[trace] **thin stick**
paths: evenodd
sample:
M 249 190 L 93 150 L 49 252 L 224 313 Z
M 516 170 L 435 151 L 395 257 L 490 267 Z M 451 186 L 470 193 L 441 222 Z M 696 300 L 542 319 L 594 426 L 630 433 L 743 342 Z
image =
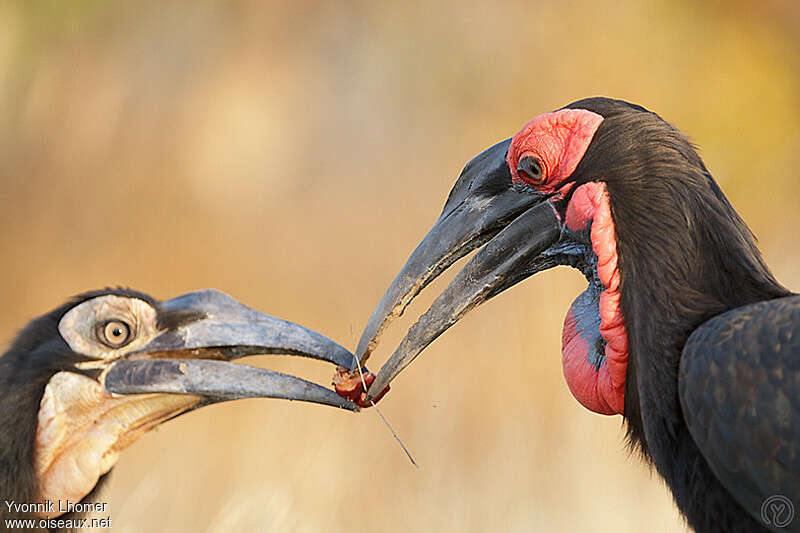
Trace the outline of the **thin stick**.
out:
M 370 402 L 384 423 L 390 430 L 393 436 L 405 453 L 412 464 L 419 470 L 420 467 L 404 444 L 382 413 L 380 409 L 375 405 L 374 401 L 370 400 Z
M 420 468 L 418 464 L 400 438 L 394 430 L 386 418 L 382 413 L 373 400 L 370 400 L 371 405 L 373 406 L 380 417 L 392 434 L 395 440 L 396 440 L 403 450 L 412 464 L 418 469 Z M 366 393 L 367 388 L 360 365 L 357 366 L 361 380 L 363 389 Z
M 374 401 L 370 400 L 371 405 L 373 406 L 383 422 L 390 431 L 395 439 L 402 449 L 412 464 L 418 469 L 420 468 L 410 452 L 397 434 L 381 411 L 376 405 Z M 367 393 L 367 388 L 361 366 L 360 362 L 356 358 L 356 366 L 358 370 L 362 384 L 363 391 Z M 352 324 L 351 326 L 351 337 L 353 336 Z M 351 342 L 353 341 L 352 337 Z

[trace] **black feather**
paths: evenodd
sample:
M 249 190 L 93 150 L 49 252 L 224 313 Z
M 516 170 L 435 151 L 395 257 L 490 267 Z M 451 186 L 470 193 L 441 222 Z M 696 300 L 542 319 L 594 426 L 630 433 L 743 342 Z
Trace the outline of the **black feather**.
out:
M 59 322 L 68 311 L 81 303 L 102 295 L 113 295 L 137 298 L 157 307 L 158 302 L 151 297 L 138 291 L 122 288 L 106 288 L 77 295 L 52 311 L 31 321 L 18 335 L 10 347 L 0 358 L 0 501 L 35 502 L 37 495 L 37 481 L 34 471 L 34 446 L 40 403 L 46 386 L 51 377 L 61 371 L 81 372 L 74 367 L 75 363 L 88 360 L 88 358 L 71 350 L 58 331 Z M 6 504 L 0 507 L 0 525 L 5 519 L 17 518 L 10 513 Z M 100 488 L 103 478 L 94 489 Z M 90 495 L 82 501 L 88 501 Z
M 758 531 L 764 529 L 740 506 L 712 472 L 687 429 L 678 395 L 678 372 L 682 349 L 689 335 L 708 319 L 733 308 L 792 294 L 776 281 L 758 252 L 753 235 L 724 196 L 687 138 L 657 115 L 635 105 L 605 98 L 592 98 L 569 104 L 569 108 L 582 108 L 599 113 L 604 117 L 587 151 L 569 180 L 577 183 L 605 181 L 615 226 L 621 278 L 621 304 L 629 339 L 629 358 L 626 382 L 625 413 L 630 443 L 648 458 L 667 482 L 680 509 L 697 532 L 726 531 Z
M 762 506 L 772 495 L 787 498 L 796 505 L 800 502 L 800 399 L 797 393 L 800 382 L 800 297 L 793 296 L 740 307 L 713 318 L 692 333 L 683 351 L 680 367 L 679 389 L 681 402 L 690 433 L 717 477 L 751 515 L 761 519 Z M 797 531 L 800 527 L 800 521 L 786 523 L 784 531 Z M 776 517 L 767 514 L 768 518 L 789 519 L 788 514 Z

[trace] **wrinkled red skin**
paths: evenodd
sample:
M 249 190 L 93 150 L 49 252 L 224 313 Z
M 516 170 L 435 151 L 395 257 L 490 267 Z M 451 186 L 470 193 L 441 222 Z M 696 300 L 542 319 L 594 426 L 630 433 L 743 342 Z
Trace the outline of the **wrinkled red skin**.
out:
M 620 305 L 620 279 L 614 222 L 605 183 L 599 180 L 581 184 L 575 191 L 566 209 L 564 224 L 573 231 L 584 231 L 591 222 L 591 244 L 597 258 L 597 274 L 604 287 L 598 303 L 600 323 L 599 333 L 606 342 L 604 363 L 598 368 L 588 361 L 589 345 L 580 335 L 572 306 L 566 317 L 562 337 L 562 360 L 565 377 L 573 395 L 582 405 L 595 412 L 608 415 L 624 413 L 624 394 L 629 354 L 627 332 Z M 581 109 L 562 109 L 533 118 L 514 137 L 508 151 L 507 161 L 514 183 L 525 183 L 543 193 L 556 193 L 556 198 L 563 198 L 575 183 L 561 184 L 573 173 L 584 156 L 603 119 L 599 114 Z M 518 162 L 525 156 L 536 157 L 542 166 L 544 182 L 529 182 L 529 177 L 518 171 Z
M 334 391 L 342 397 L 350 400 L 360 407 L 367 408 L 378 402 L 391 389 L 388 384 L 386 388 L 373 398 L 372 402 L 366 401 L 367 393 L 364 389 L 363 384 L 370 388 L 376 377 L 374 373 L 367 371 L 363 372 L 363 383 L 360 374 L 357 369 L 352 375 L 345 367 L 338 367 L 336 374 L 333 379 Z

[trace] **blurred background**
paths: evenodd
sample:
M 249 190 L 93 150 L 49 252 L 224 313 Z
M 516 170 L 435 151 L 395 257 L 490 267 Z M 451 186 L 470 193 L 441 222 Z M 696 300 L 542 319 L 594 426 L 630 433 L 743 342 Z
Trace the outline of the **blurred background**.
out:
M 373 307 L 414 246 L 433 222 L 464 163 L 488 146 L 515 133 L 528 119 L 586 96 L 607 95 L 642 104 L 688 132 L 733 204 L 753 229 L 778 279 L 800 291 L 800 250 L 794 242 L 800 200 L 800 5 L 792 0 L 705 2 L 665 0 L 615 2 L 569 1 L 490 3 L 474 0 L 444 3 L 197 1 L 189 2 L 0 1 L 0 337 L 6 344 L 26 322 L 78 292 L 110 285 L 127 285 L 165 299 L 198 288 L 215 287 L 256 308 L 315 328 L 352 349 Z M 422 467 L 415 470 L 373 410 L 354 415 L 318 406 L 254 400 L 210 407 L 170 422 L 137 442 L 122 455 L 105 492 L 115 531 L 617 531 L 685 531 L 685 526 L 660 479 L 625 450 L 621 418 L 593 415 L 572 399 L 561 374 L 560 338 L 563 315 L 586 281 L 566 267 L 537 276 L 479 308 L 438 340 L 397 381 L 381 408 Z M 389 331 L 371 366 L 384 361 L 406 330 L 453 275 L 434 284 Z M 331 368 L 318 364 L 265 356 L 253 362 L 330 383 Z

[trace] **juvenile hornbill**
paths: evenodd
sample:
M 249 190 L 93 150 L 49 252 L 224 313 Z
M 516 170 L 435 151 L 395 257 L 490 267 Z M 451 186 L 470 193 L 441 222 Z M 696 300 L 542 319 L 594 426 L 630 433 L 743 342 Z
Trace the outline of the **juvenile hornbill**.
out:
M 481 248 L 408 332 L 371 387 L 380 391 L 429 344 L 471 309 L 535 273 L 560 265 L 573 266 L 585 275 L 589 288 L 576 298 L 566 315 L 562 337 L 562 368 L 570 391 L 581 404 L 594 412 L 625 417 L 628 439 L 665 479 L 682 514 L 697 532 L 800 531 L 800 518 L 791 519 L 792 506 L 800 506 L 800 300 L 777 282 L 763 261 L 749 229 L 734 210 L 685 136 L 657 115 L 639 106 L 606 98 L 588 98 L 532 119 L 514 136 L 484 151 L 467 164 L 449 195 L 439 219 L 411 255 L 374 310 L 359 343 L 357 354 L 362 364 L 376 346 L 379 334 L 427 284 L 469 251 Z
M 350 365 L 354 356 L 342 346 L 307 328 L 259 312 L 214 289 L 194 292 L 163 302 L 135 290 L 109 289 L 82 294 L 26 325 L 0 361 L 0 530 L 9 518 L 32 518 L 47 526 L 71 504 L 89 501 L 117 460 L 119 452 L 145 433 L 167 420 L 206 405 L 241 398 L 265 397 L 307 401 L 356 411 L 358 406 L 323 387 L 292 376 L 228 361 L 244 356 L 258 354 L 285 354 L 310 357 L 340 365 Z

